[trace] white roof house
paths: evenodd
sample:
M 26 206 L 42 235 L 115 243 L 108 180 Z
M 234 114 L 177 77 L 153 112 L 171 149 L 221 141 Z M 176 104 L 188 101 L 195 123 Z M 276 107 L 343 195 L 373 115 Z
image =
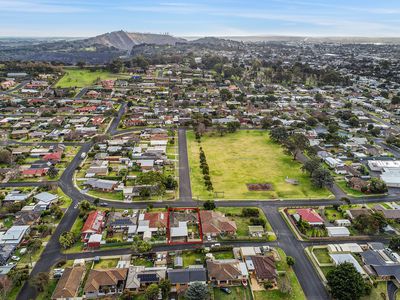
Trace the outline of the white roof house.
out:
M 12 226 L 12 227 L 8 229 L 6 233 L 0 237 L 0 244 L 13 244 L 18 245 L 22 240 L 26 232 L 29 230 L 30 226 L 28 225 L 25 225 L 21 226 Z
M 337 254 L 329 254 L 336 266 L 343 263 L 349 263 L 353 264 L 353 265 L 360 274 L 364 275 L 366 274 L 364 270 L 357 261 L 352 254 L 344 253 L 341 253 Z
M 49 204 L 58 199 L 58 195 L 56 195 L 46 192 L 42 192 L 34 196 L 34 199 L 40 202 L 43 202 Z
M 380 177 L 386 184 L 389 187 L 399 188 L 400 186 L 400 168 L 398 169 L 391 169 L 385 168 L 380 176 Z
M 326 227 L 327 232 L 329 237 L 341 237 L 350 236 L 350 231 L 345 227 Z
M 341 244 L 329 244 L 327 248 L 330 253 L 333 252 L 345 252 L 358 253 L 362 253 L 363 251 L 363 250 L 359 244 L 355 243 L 345 243 Z
M 178 227 L 171 227 L 170 230 L 170 236 L 173 237 L 187 237 L 188 235 L 188 233 L 187 222 L 179 222 L 179 223 Z

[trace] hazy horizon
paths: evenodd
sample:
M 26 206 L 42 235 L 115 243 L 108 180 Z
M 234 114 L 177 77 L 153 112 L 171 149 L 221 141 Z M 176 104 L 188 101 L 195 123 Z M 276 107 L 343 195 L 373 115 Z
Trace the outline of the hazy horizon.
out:
M 400 2 L 392 0 L 382 1 L 362 0 L 340 0 L 330 3 L 320 0 L 277 0 L 263 1 L 249 0 L 245 2 L 237 0 L 205 0 L 200 2 L 192 0 L 173 1 L 155 0 L 116 0 L 112 2 L 105 0 L 29 0 L 0 0 L 0 36 L 7 37 L 88 37 L 125 28 L 134 28 L 133 32 L 169 33 L 175 36 L 269 36 L 364 37 L 400 37 Z

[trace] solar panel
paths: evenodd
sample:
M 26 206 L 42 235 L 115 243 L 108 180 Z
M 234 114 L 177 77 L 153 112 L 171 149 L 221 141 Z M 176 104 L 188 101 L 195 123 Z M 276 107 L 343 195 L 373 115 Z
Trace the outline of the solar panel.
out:
M 159 280 L 158 275 L 155 273 L 150 273 L 148 274 L 138 274 L 137 276 L 141 283 L 144 282 L 158 282 Z

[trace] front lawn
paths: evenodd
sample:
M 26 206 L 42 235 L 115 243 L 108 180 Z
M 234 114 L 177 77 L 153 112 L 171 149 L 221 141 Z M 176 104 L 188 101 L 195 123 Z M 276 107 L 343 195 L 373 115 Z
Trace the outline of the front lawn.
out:
M 96 269 L 105 269 L 114 268 L 116 267 L 119 260 L 120 259 L 101 259 L 99 262 L 95 263 L 93 268 Z
M 219 207 L 215 210 L 222 212 L 227 217 L 231 220 L 235 221 L 237 227 L 237 231 L 236 233 L 238 237 L 250 237 L 248 227 L 252 225 L 249 217 L 242 216 L 242 208 L 238 207 Z M 264 219 L 266 223 L 265 227 L 265 231 L 271 232 L 268 237 L 268 240 L 272 241 L 276 239 L 276 237 L 269 222 L 264 214 L 261 209 L 258 209 L 259 213 L 259 218 Z
M 332 262 L 330 257 L 329 254 L 328 250 L 325 248 L 317 248 L 313 249 L 313 252 L 317 259 L 318 259 L 319 263 L 326 264 L 326 263 L 330 263 Z
M 292 157 L 285 155 L 281 146 L 271 141 L 267 131 L 249 131 L 241 130 L 234 133 L 230 133 L 221 137 L 217 134 L 202 136 L 200 144 L 195 139 L 193 130 L 187 133 L 191 182 L 193 195 L 202 199 L 218 198 L 235 199 L 261 199 L 294 198 L 325 198 L 331 195 L 327 189 L 317 189 L 312 186 L 308 174 L 301 172 L 301 163 L 293 161 Z M 205 187 L 202 173 L 200 168 L 199 151 L 200 145 L 204 151 L 209 166 L 211 179 L 215 192 L 208 192 Z M 272 191 L 249 191 L 246 184 L 266 184 L 272 184 Z M 286 182 L 287 178 L 298 180 L 298 186 Z
M 183 263 L 184 268 L 188 267 L 190 265 L 194 265 L 203 264 L 205 260 L 205 258 L 204 254 L 191 251 L 187 252 L 184 252 L 182 253 Z M 197 261 L 198 260 L 200 261 Z

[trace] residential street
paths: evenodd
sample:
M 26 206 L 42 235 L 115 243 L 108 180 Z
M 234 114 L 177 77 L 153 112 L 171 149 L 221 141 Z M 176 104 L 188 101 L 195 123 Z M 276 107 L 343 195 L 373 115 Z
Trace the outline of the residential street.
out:
M 276 242 L 262 244 L 281 247 L 286 254 L 295 258 L 296 262 L 293 268 L 308 300 L 315 300 L 330 299 L 325 288 L 304 252 L 304 248 L 311 245 L 332 243 L 332 241 L 312 242 L 306 242 L 298 241 L 278 211 L 279 207 L 292 206 L 317 206 L 337 204 L 342 204 L 340 199 L 347 195 L 335 185 L 331 190 L 335 196 L 335 200 L 324 199 L 312 200 L 301 199 L 297 200 L 226 200 L 216 201 L 216 205 L 220 207 L 260 207 L 266 215 L 278 238 Z M 94 142 L 87 142 L 82 145 L 76 156 L 65 170 L 58 183 L 63 192 L 70 197 L 73 201 L 48 243 L 42 255 L 32 271 L 31 276 L 41 272 L 49 271 L 56 262 L 65 259 L 84 258 L 98 256 L 119 255 L 132 253 L 132 249 L 116 249 L 103 251 L 87 252 L 66 255 L 61 253 L 61 249 L 58 239 L 63 232 L 70 230 L 79 213 L 78 203 L 85 199 L 95 201 L 92 197 L 82 194 L 74 184 L 74 172 L 82 161 L 81 154 L 84 152 L 88 153 Z M 197 202 L 192 199 L 190 180 L 190 172 L 185 129 L 181 128 L 178 130 L 179 144 L 179 201 L 164 201 L 152 203 L 154 207 L 164 207 L 168 205 L 172 207 L 183 207 L 198 206 Z M 145 201 L 141 201 L 129 203 L 125 202 L 102 201 L 116 208 L 146 208 L 149 203 Z M 110 135 L 122 134 L 116 130 L 125 110 L 125 104 L 123 104 L 118 112 L 118 116 L 114 118 L 108 129 Z M 36 291 L 26 281 L 17 299 L 24 300 L 32 298 L 36 295 Z M 380 202 L 397 199 L 389 196 L 371 197 L 363 199 L 351 199 L 352 203 Z M 155 246 L 153 250 L 179 250 L 190 249 L 199 246 L 189 245 L 167 246 Z M 46 182 L 22 182 L 20 183 L 10 183 L 2 184 L 3 187 L 36 186 L 47 184 Z M 254 245 L 259 243 L 241 242 L 235 243 L 230 242 L 229 245 Z M 304 161 L 306 157 L 300 155 L 299 160 Z M 125 129 L 124 133 L 129 132 Z

